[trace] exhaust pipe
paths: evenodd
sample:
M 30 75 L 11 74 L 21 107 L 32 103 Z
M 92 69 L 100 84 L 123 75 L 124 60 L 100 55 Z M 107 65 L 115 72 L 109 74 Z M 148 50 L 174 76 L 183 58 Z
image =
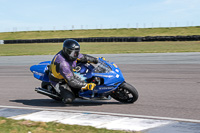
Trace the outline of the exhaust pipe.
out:
M 46 89 L 40 88 L 35 88 L 35 92 L 36 90 L 38 94 L 39 93 L 53 98 L 60 98 L 60 97 L 56 95 L 51 93 L 51 92 Z

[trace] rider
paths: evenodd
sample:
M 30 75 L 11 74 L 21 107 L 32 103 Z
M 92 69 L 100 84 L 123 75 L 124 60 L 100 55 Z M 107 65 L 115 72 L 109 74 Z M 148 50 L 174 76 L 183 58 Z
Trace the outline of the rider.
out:
M 68 103 L 72 102 L 75 98 L 75 94 L 77 94 L 72 92 L 77 92 L 81 90 L 93 90 L 93 88 L 97 85 L 93 83 L 87 83 L 83 81 L 74 74 L 73 69 L 75 69 L 77 62 L 86 63 L 98 63 L 98 62 L 97 58 L 84 54 L 79 53 L 80 51 L 80 46 L 78 42 L 72 39 L 68 39 L 64 41 L 63 45 L 63 49 L 55 55 L 51 63 L 50 68 L 49 78 L 51 83 L 54 87 L 56 91 L 56 92 L 60 94 L 64 103 Z

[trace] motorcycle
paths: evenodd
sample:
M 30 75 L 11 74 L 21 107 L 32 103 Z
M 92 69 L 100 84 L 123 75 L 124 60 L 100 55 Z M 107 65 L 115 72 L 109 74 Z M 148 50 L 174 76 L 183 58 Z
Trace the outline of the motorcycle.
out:
M 76 90 L 76 92 L 72 90 L 75 94 L 76 98 L 88 99 L 103 100 L 109 100 L 112 98 L 111 97 L 120 102 L 125 103 L 134 103 L 138 98 L 138 93 L 136 89 L 130 84 L 126 83 L 121 71 L 117 65 L 113 62 L 106 61 L 104 57 L 99 57 L 98 59 L 98 63 L 96 64 L 84 63 L 86 64 L 80 63 L 78 63 L 74 71 L 75 76 L 76 76 L 87 83 L 95 83 L 96 85 L 94 89 L 92 90 L 81 90 L 77 92 Z M 59 93 L 57 93 L 53 86 L 50 84 L 49 77 L 49 67 L 51 63 L 51 61 L 43 61 L 45 62 L 41 62 L 37 65 L 30 66 L 30 70 L 35 78 L 42 81 L 41 86 L 36 88 L 35 87 L 35 91 L 41 94 L 48 96 L 53 99 L 59 101 L 63 100 L 62 99 Z

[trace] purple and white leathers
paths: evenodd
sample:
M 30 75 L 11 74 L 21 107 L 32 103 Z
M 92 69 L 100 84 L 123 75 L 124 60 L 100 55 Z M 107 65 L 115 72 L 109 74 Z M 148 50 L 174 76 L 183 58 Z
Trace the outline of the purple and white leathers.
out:
M 73 70 L 76 66 L 77 62 L 81 62 L 81 63 L 85 62 L 85 63 L 89 62 L 94 63 L 98 63 L 98 59 L 91 56 L 85 54 L 81 54 L 80 51 L 80 46 L 78 42 L 72 39 L 69 39 L 64 41 L 62 50 L 56 54 L 52 60 L 50 67 L 50 71 L 49 76 L 50 82 L 54 87 L 57 92 L 62 96 L 63 100 L 64 103 L 68 103 L 73 101 L 75 98 L 72 89 L 74 89 L 78 91 L 81 89 L 92 89 L 96 86 L 95 85 L 94 83 L 86 83 L 75 76 Z

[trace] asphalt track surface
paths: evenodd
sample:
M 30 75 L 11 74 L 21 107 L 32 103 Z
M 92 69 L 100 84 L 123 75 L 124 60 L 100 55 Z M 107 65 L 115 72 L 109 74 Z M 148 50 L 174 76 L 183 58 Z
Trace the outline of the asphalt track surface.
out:
M 52 56 L 18 56 L 0 57 L 0 91 L 1 89 L 0 98 L 0 105 L 11 106 L 15 106 L 35 108 L 43 108 L 69 110 L 91 111 L 104 112 L 138 115 L 152 116 L 176 118 L 200 120 L 200 103 L 199 105 L 200 97 L 200 53 L 183 53 L 175 54 L 131 54 L 109 55 L 93 55 L 96 56 L 104 56 L 109 60 L 115 62 L 120 67 L 127 82 L 135 86 L 139 93 L 139 98 L 137 102 L 133 104 L 123 104 L 113 100 L 102 101 L 84 100 L 75 100 L 74 103 L 65 105 L 35 92 L 33 88 L 40 86 L 40 81 L 35 79 L 29 69 L 31 65 L 36 64 L 40 61 L 51 60 Z

